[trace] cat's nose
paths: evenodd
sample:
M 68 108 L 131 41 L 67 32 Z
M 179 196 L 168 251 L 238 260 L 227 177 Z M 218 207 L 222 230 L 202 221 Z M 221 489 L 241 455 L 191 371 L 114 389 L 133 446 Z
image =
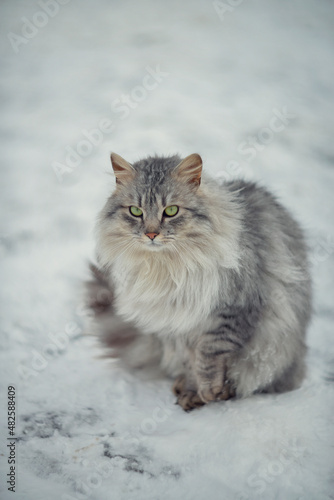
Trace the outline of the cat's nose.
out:
M 152 232 L 150 233 L 145 233 L 147 237 L 148 237 L 152 240 L 154 240 L 154 239 L 159 233 Z

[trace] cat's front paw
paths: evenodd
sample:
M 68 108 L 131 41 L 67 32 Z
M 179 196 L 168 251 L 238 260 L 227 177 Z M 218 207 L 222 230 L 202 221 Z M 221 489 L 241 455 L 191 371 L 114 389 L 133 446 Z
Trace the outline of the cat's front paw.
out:
M 225 383 L 209 386 L 211 385 L 203 385 L 199 387 L 198 393 L 201 399 L 206 403 L 223 400 L 227 400 L 235 396 L 235 391 L 226 380 Z
M 183 410 L 188 412 L 196 408 L 199 408 L 205 404 L 199 396 L 196 390 L 190 389 L 186 387 L 186 380 L 185 376 L 179 376 L 175 381 L 173 385 L 172 389 L 174 393 L 177 397 L 177 402 L 183 409 Z
M 178 404 L 182 407 L 184 411 L 188 412 L 196 408 L 198 408 L 204 405 L 206 405 L 205 404 L 196 391 L 191 390 L 187 390 L 185 391 L 180 393 L 180 394 L 177 398 L 177 404 Z
M 186 383 L 186 379 L 184 375 L 180 375 L 182 376 L 178 376 L 174 382 L 173 387 L 172 385 L 172 390 L 175 395 L 178 396 L 184 391 Z

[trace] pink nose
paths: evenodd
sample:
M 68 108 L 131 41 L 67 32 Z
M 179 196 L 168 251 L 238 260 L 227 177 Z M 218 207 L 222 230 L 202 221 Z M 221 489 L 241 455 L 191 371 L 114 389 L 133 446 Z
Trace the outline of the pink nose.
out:
M 151 240 L 155 240 L 153 239 L 160 233 L 156 233 L 152 232 L 153 233 L 146 233 L 147 238 L 148 236 Z

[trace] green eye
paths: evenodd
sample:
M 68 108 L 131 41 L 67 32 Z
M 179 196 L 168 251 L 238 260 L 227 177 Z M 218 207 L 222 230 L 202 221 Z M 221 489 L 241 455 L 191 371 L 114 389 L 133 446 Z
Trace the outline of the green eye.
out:
M 130 208 L 129 209 L 131 214 L 136 217 L 140 217 L 143 213 L 143 211 L 139 208 L 134 206 L 130 206 Z
M 168 216 L 168 217 L 172 217 L 176 215 L 178 213 L 179 209 L 179 207 L 175 205 L 173 205 L 168 207 L 164 210 L 164 214 Z

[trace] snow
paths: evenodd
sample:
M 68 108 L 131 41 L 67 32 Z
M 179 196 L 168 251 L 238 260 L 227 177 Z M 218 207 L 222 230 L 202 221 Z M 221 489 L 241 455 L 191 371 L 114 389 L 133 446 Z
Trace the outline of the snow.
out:
M 70 0 L 59 2 L 6 1 L 1 3 L 2 47 L 2 212 L 0 234 L 2 274 L 1 365 L 1 498 L 22 500 L 61 499 L 96 500 L 149 499 L 308 500 L 333 498 L 333 402 L 334 388 L 333 299 L 334 243 L 333 226 L 334 93 L 333 36 L 334 8 L 332 1 L 227 1 L 223 2 L 147 0 L 143 2 Z M 308 376 L 300 390 L 278 396 L 256 396 L 247 400 L 216 403 L 187 414 L 174 404 L 170 381 L 126 372 L 111 361 L 99 358 L 101 351 L 94 338 L 84 335 L 85 312 L 80 305 L 80 282 L 87 277 L 86 263 L 94 254 L 93 224 L 97 213 L 114 184 L 107 155 L 113 150 L 132 162 L 147 154 L 201 153 L 206 170 L 225 179 L 237 175 L 265 184 L 288 206 L 307 230 L 314 275 L 315 314 L 308 335 Z M 8 384 L 17 387 L 16 493 L 7 490 L 8 462 L 6 401 Z M 9 32 L 22 37 L 22 29 L 27 36 L 18 43 Z M 28 30 L 26 18 L 41 27 Z M 85 129 L 95 144 L 85 145 Z M 132 96 L 128 104 L 120 103 L 124 94 Z M 45 3 L 52 14 L 41 15 Z M 77 147 L 82 155 L 72 156 Z

